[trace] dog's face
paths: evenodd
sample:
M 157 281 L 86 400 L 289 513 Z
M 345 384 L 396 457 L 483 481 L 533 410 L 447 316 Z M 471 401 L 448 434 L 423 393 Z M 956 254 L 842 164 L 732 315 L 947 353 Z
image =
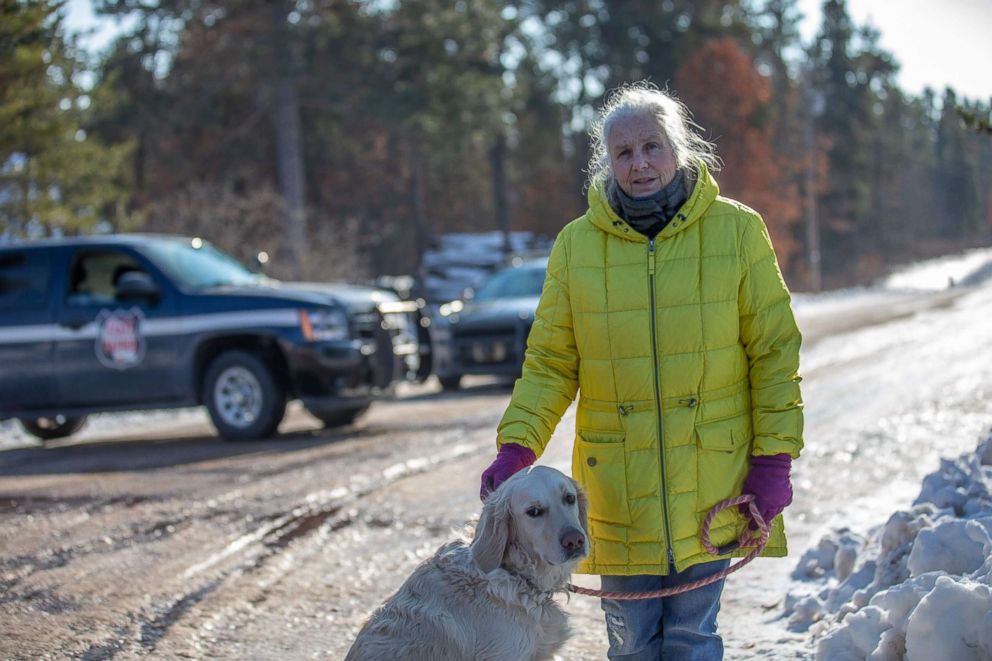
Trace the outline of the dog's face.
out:
M 572 565 L 588 553 L 588 541 L 586 500 L 576 482 L 555 469 L 541 465 L 521 471 L 509 479 L 487 498 L 477 529 L 476 538 L 472 546 L 473 556 L 481 569 L 487 572 L 501 565 L 509 548 L 515 547 L 533 562 L 539 561 L 551 566 Z

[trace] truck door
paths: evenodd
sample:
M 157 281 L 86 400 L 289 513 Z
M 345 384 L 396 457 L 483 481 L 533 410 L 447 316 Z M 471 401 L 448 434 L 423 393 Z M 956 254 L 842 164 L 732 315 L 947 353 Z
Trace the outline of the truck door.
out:
M 57 405 L 57 391 L 53 367 L 55 331 L 51 293 L 52 285 L 52 251 L 38 249 L 13 249 L 0 252 L 0 366 L 0 413 Z
M 176 334 L 177 293 L 168 281 L 141 256 L 129 249 L 116 247 L 77 248 L 70 259 L 66 288 L 57 314 L 58 330 L 55 348 L 58 386 L 64 403 L 73 406 L 117 407 L 121 405 L 178 400 L 181 395 L 179 379 L 179 341 Z M 154 285 L 154 295 L 121 297 L 118 287 L 122 277 L 129 273 L 140 273 Z

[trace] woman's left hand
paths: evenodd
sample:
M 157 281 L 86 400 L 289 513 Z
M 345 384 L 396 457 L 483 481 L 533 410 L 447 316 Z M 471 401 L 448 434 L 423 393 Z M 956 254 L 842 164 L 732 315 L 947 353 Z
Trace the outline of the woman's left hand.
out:
M 790 455 L 784 453 L 776 455 L 751 457 L 751 469 L 742 487 L 742 493 L 755 495 L 755 504 L 764 521 L 770 526 L 773 518 L 779 514 L 792 502 L 793 492 L 790 478 L 791 462 Z M 742 514 L 748 516 L 748 505 L 743 505 L 739 507 Z M 751 529 L 758 528 L 752 520 Z

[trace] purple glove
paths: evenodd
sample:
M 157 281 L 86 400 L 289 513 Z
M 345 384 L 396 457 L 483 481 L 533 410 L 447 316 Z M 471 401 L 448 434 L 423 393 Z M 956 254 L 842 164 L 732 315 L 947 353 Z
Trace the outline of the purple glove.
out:
M 512 443 L 505 443 L 501 447 L 495 459 L 489 467 L 482 473 L 481 482 L 480 498 L 484 501 L 489 493 L 495 490 L 499 485 L 517 472 L 533 464 L 536 460 L 536 456 L 533 451 L 523 446 Z
M 751 469 L 743 485 L 742 493 L 755 495 L 755 504 L 766 523 L 770 526 L 772 519 L 784 510 L 792 501 L 793 493 L 790 480 L 791 458 L 787 453 L 768 456 L 754 456 L 751 460 Z M 743 515 L 748 516 L 748 505 L 740 505 L 740 510 Z M 758 529 L 752 520 L 750 529 Z

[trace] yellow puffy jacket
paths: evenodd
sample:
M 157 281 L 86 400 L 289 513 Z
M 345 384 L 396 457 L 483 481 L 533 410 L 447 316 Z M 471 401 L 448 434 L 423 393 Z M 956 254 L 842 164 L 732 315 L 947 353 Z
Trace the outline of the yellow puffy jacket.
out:
M 591 550 L 579 571 L 594 574 L 667 574 L 670 559 L 678 570 L 716 558 L 705 551 L 699 537 L 703 518 L 717 502 L 739 494 L 753 455 L 800 454 L 803 422 L 798 367 L 801 338 L 766 228 L 756 211 L 719 195 L 718 185 L 702 164 L 692 193 L 677 215 L 652 242 L 632 228 L 611 209 L 600 183 L 589 187 L 589 211 L 563 228 L 553 248 L 522 371 L 498 430 L 498 444 L 517 443 L 540 455 L 565 411 L 579 391 L 572 470 L 589 498 Z M 717 516 L 710 531 L 713 543 L 720 546 L 740 537 L 746 520 L 733 507 Z M 782 516 L 778 516 L 763 556 L 786 555 Z

